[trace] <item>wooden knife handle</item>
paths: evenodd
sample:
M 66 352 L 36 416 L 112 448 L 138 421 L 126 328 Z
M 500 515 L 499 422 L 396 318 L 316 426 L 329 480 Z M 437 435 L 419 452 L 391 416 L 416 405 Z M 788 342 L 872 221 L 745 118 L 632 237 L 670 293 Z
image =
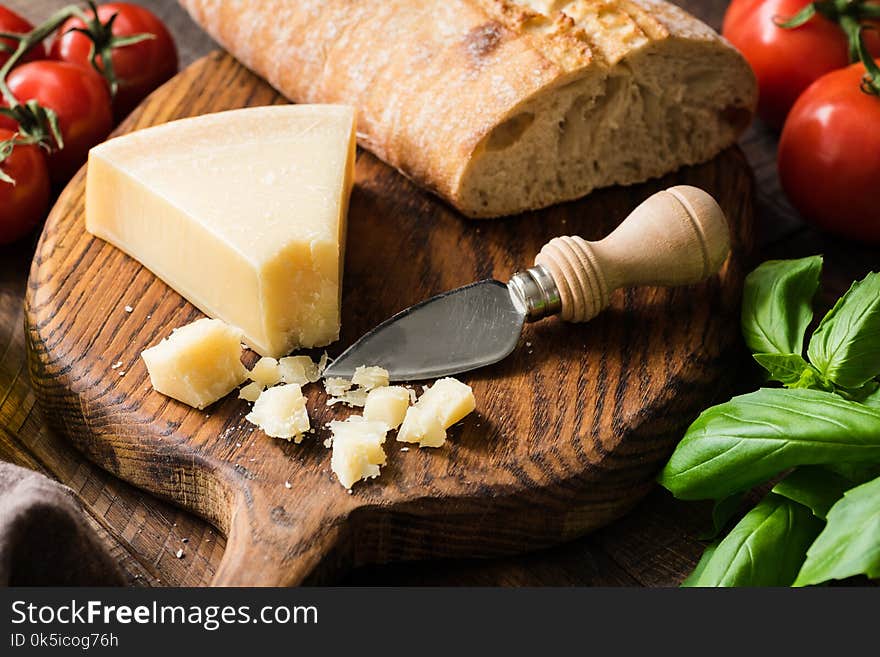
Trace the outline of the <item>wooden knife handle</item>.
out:
M 689 186 L 676 186 L 653 195 L 632 212 L 615 231 L 601 241 L 588 242 L 577 236 L 558 237 L 545 244 L 534 262 L 549 271 L 557 287 L 561 304 L 561 318 L 573 322 L 584 322 L 591 319 L 608 306 L 611 293 L 618 288 L 650 285 L 677 286 L 697 283 L 718 272 L 731 250 L 728 224 L 723 212 L 712 196 L 700 189 Z

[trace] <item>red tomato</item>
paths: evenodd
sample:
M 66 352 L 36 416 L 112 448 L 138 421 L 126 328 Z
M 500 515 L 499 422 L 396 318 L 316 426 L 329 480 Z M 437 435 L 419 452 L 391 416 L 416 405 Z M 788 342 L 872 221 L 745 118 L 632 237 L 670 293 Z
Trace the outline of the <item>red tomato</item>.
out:
M 34 28 L 29 22 L 14 12 L 7 8 L 0 6 L 0 32 L 5 32 L 17 34 L 28 33 Z M 42 44 L 38 44 L 23 58 L 22 62 L 34 61 L 40 59 L 44 59 L 46 56 L 45 50 Z M 14 49 L 18 44 L 12 39 L 0 39 L 0 43 Z M 0 50 L 0 67 L 9 59 L 9 53 Z
M 176 74 L 178 67 L 178 55 L 173 39 L 164 24 L 152 13 L 143 7 L 126 3 L 110 3 L 98 7 L 98 19 L 105 24 L 113 15 L 117 15 L 112 30 L 114 36 L 123 37 L 146 33 L 153 34 L 155 38 L 127 46 L 112 49 L 112 60 L 118 88 L 113 107 L 118 118 L 124 117 L 152 91 Z M 72 18 L 63 24 L 50 49 L 50 56 L 55 59 L 89 66 L 91 42 L 85 35 L 69 30 L 85 26 L 79 18 Z
M 86 160 L 89 149 L 104 140 L 112 129 L 113 121 L 110 95 L 104 79 L 92 69 L 64 62 L 41 61 L 25 64 L 15 68 L 8 77 L 7 83 L 14 96 L 21 102 L 34 99 L 43 107 L 54 110 L 57 114 L 64 145 L 63 149 L 53 152 L 48 158 L 52 182 L 62 183 L 69 179 Z M 9 118 L 0 116 L 0 128 L 16 129 L 15 123 Z
M 759 116 L 773 127 L 781 127 L 788 112 L 801 93 L 813 82 L 826 73 L 849 66 L 848 42 L 842 29 L 836 23 L 818 15 L 800 27 L 789 29 L 779 28 L 775 21 L 789 19 L 810 3 L 810 0 L 733 0 L 726 13 L 723 25 L 723 35 L 742 52 L 755 72 L 759 85 Z M 865 38 L 872 55 L 880 57 L 880 35 L 874 30 L 865 30 Z
M 793 204 L 807 220 L 832 233 L 869 242 L 880 242 L 880 206 L 872 192 L 880 178 L 880 133 L 872 127 L 880 124 L 880 98 L 865 93 L 859 88 L 866 69 L 859 63 L 823 76 L 807 89 L 792 108 L 781 136 L 778 162 L 782 186 Z
M 45 157 L 38 146 L 16 146 L 11 155 L 0 164 L 0 169 L 16 181 L 14 185 L 0 180 L 0 244 L 8 244 L 22 237 L 31 231 L 44 217 L 48 208 L 50 193 L 49 177 Z M 0 129 L 0 141 L 8 140 L 16 134 L 12 131 Z

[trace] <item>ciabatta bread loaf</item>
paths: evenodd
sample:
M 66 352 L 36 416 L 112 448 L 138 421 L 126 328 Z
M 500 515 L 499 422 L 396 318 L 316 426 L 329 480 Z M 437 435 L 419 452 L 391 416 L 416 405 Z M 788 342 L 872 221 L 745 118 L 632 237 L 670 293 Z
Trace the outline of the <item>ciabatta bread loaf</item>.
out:
M 194 18 L 230 52 L 295 102 L 352 104 L 358 107 L 360 144 L 472 217 L 493 217 L 542 207 L 583 196 L 598 187 L 639 182 L 710 158 L 735 141 L 751 119 L 756 99 L 754 75 L 742 57 L 711 29 L 672 4 L 656 0 L 192 0 L 180 0 Z

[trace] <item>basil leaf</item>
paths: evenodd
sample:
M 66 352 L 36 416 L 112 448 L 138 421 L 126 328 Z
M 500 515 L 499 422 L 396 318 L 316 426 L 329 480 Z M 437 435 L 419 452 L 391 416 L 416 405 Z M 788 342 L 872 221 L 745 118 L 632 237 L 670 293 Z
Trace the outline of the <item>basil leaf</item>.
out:
M 682 581 L 680 587 L 692 587 L 699 586 L 698 581 L 711 559 L 717 547 L 718 543 L 713 543 L 706 547 L 702 555 L 700 560 L 690 575 Z
M 854 283 L 850 289 L 825 316 L 811 338 L 808 349 L 809 359 L 823 377 L 845 388 L 858 388 L 880 374 L 880 274 L 872 273 L 861 281 Z
M 830 508 L 842 497 L 844 492 L 855 486 L 855 482 L 827 468 L 819 466 L 803 466 L 795 470 L 773 488 L 772 492 L 799 503 L 808 508 L 819 518 L 824 520 Z
M 860 401 L 864 404 L 876 408 L 880 408 L 880 385 L 875 381 L 870 381 L 862 388 L 868 388 L 867 394 L 861 397 Z
M 769 373 L 771 379 L 782 383 L 788 386 L 795 386 L 800 382 L 805 372 L 809 371 L 811 367 L 801 355 L 797 354 L 760 353 L 753 356 L 756 361 Z
M 753 353 L 763 353 L 802 354 L 804 334 L 813 317 L 811 301 L 817 289 L 822 265 L 822 256 L 813 256 L 796 260 L 781 260 L 765 262 L 748 275 L 745 279 L 741 324 L 743 334 L 747 345 Z
M 843 462 L 880 462 L 880 411 L 824 391 L 763 388 L 707 410 L 691 425 L 659 477 L 659 483 L 681 499 L 721 499 L 766 481 L 788 468 L 803 465 Z
M 880 578 L 880 477 L 846 492 L 843 498 L 834 505 L 828 514 L 827 525 L 809 549 L 806 560 L 795 582 L 795 586 L 812 585 L 834 579 L 842 579 L 860 574 L 866 575 L 870 578 Z
M 822 530 L 823 523 L 805 507 L 781 496 L 770 493 L 736 525 L 719 544 L 690 586 L 708 587 L 753 586 L 789 586 L 795 579 L 804 561 L 809 547 Z
M 861 463 L 837 463 L 824 466 L 828 469 L 853 482 L 853 485 L 859 485 L 880 476 L 880 460 L 876 463 L 867 464 Z
M 712 525 L 711 530 L 700 536 L 699 540 L 712 540 L 718 537 L 739 509 L 742 504 L 746 492 L 740 492 L 718 501 L 714 504 L 712 514 Z

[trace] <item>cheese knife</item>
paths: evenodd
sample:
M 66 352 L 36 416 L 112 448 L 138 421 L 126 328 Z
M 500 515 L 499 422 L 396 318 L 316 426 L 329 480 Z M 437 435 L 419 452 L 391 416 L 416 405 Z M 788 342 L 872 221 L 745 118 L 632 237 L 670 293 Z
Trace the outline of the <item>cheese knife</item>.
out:
M 351 378 L 357 366 L 381 366 L 388 370 L 391 381 L 416 381 L 453 375 L 490 365 L 507 357 L 517 346 L 524 324 L 556 315 L 569 322 L 587 322 L 609 305 L 611 292 L 619 288 L 639 286 L 679 286 L 697 283 L 717 273 L 730 252 L 729 229 L 723 211 L 709 193 L 694 187 L 679 185 L 653 195 L 632 212 L 608 237 L 592 243 L 575 236 L 554 238 L 541 249 L 533 267 L 517 273 L 506 283 L 488 279 L 437 295 L 400 312 L 371 330 L 335 359 L 324 373 L 324 377 Z

